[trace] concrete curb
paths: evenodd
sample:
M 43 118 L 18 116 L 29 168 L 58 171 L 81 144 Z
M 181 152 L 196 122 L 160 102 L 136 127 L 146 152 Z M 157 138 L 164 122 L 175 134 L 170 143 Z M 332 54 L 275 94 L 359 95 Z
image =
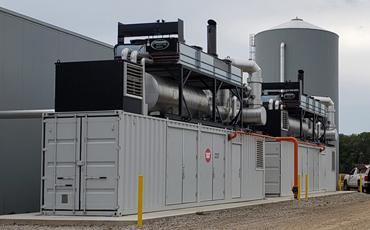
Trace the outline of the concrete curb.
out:
M 97 226 L 101 225 L 108 226 L 122 226 L 135 225 L 137 220 L 137 216 L 133 215 L 118 217 L 83 216 L 45 216 L 38 213 L 28 213 L 26 214 L 22 214 L 6 215 L 0 216 L 0 224 L 5 225 L 11 225 L 15 224 L 20 225 L 42 225 L 65 226 L 70 226 L 74 225 L 85 226 L 93 225 Z M 202 212 L 206 213 L 228 209 L 240 208 L 254 206 L 293 201 L 293 197 L 273 197 L 260 200 L 244 202 L 224 204 L 182 209 L 157 212 L 147 213 L 143 214 L 143 223 L 145 224 L 157 219 L 173 217 L 174 216 L 190 215 L 198 212 Z M 328 196 L 343 195 L 355 192 L 353 191 L 342 191 L 340 192 L 334 192 L 316 193 L 310 194 L 310 198 Z

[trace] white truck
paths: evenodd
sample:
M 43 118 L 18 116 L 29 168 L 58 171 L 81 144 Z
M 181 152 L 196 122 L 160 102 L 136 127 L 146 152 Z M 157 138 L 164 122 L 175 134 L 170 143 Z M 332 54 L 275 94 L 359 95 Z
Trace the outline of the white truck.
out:
M 352 188 L 357 188 L 358 192 L 360 188 L 360 176 L 362 176 L 362 192 L 365 192 L 370 193 L 370 184 L 369 177 L 368 179 L 370 169 L 370 165 L 364 165 L 353 168 L 349 174 L 346 174 L 343 180 L 343 190 L 349 190 Z

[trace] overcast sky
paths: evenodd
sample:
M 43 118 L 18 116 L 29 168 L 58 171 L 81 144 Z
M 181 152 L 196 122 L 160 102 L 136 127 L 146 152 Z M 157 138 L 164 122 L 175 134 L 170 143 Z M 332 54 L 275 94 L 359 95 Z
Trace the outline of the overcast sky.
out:
M 61 0 L 0 0 L 0 6 L 79 33 L 113 45 L 116 43 L 117 31 L 117 22 L 127 23 L 150 22 L 160 19 L 171 21 L 181 18 L 185 21 L 185 37 L 187 44 L 194 44 L 206 47 L 206 22 L 210 17 L 218 21 L 218 52 L 220 57 L 231 56 L 248 58 L 248 42 L 249 34 L 259 32 L 285 22 L 297 16 L 320 27 L 334 32 L 339 35 L 339 67 L 340 107 L 339 112 L 340 132 L 348 134 L 370 131 L 370 1 L 366 0 L 218 0 L 203 1 L 199 0 L 140 0 Z

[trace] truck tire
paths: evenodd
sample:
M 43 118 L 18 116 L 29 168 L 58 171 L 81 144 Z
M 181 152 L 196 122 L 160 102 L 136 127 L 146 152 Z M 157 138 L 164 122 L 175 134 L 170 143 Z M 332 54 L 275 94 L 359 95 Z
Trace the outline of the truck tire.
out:
M 343 190 L 345 191 L 349 191 L 349 188 L 346 180 L 344 180 L 343 185 Z

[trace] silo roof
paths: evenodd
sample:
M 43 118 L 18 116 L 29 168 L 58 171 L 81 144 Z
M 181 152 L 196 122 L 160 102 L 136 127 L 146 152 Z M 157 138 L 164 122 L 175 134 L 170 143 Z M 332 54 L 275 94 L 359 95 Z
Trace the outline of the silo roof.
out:
M 282 29 L 298 28 L 305 29 L 309 29 L 322 30 L 326 30 L 324 29 L 307 22 L 303 21 L 304 20 L 297 17 L 287 22 L 274 27 L 269 30 Z

